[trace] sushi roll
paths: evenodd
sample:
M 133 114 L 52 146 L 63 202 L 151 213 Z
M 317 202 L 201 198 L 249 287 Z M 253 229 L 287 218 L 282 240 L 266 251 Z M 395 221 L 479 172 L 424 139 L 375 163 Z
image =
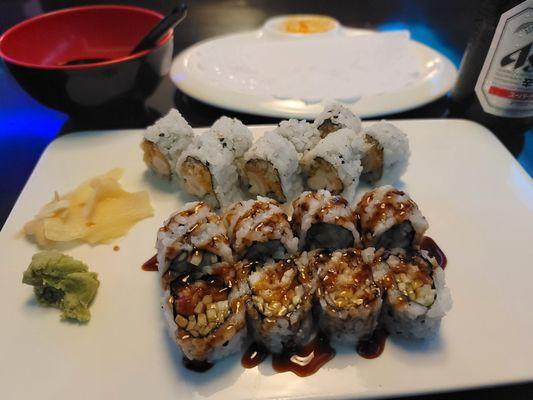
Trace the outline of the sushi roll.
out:
M 170 179 L 174 174 L 174 170 L 176 162 L 181 154 L 193 141 L 194 135 L 192 128 L 176 109 L 171 109 L 168 114 L 155 122 L 155 124 L 146 128 L 141 146 L 144 153 L 143 160 L 156 174 L 166 177 Z
M 361 160 L 363 168 L 361 179 L 373 183 L 381 179 L 384 172 L 386 170 L 390 179 L 395 179 L 403 173 L 407 165 L 409 156 L 409 147 L 407 135 L 400 130 L 395 126 L 385 121 L 381 121 L 372 125 L 368 128 L 364 130 L 363 137 L 364 144 L 363 151 L 364 154 Z
M 321 139 L 320 131 L 313 125 L 303 120 L 291 119 L 289 120 L 281 121 L 278 126 L 274 131 L 288 140 L 292 143 L 298 153 L 301 154 L 312 149 Z
M 224 207 L 240 197 L 240 193 L 237 170 L 236 166 L 252 142 L 252 133 L 239 121 L 223 117 L 216 122 L 211 129 L 201 135 L 183 152 L 178 160 L 176 169 L 182 180 L 184 189 L 190 194 L 199 198 L 215 208 Z
M 363 243 L 366 247 L 405 248 L 418 247 L 425 232 L 428 228 L 428 224 L 415 202 L 404 192 L 391 186 L 386 185 L 366 193 L 359 202 L 356 209 L 359 217 L 360 231 Z
M 213 264 L 222 261 L 231 262 L 233 258 L 231 248 L 226 233 L 226 228 L 221 218 L 211 211 L 205 203 L 199 202 L 192 202 L 186 204 L 171 216 L 158 231 L 156 244 L 158 269 L 162 277 L 169 271 L 175 276 L 191 269 Z
M 312 314 L 313 296 L 316 289 L 316 278 L 309 272 L 306 264 L 291 258 L 277 262 L 272 262 L 262 265 L 255 263 L 254 267 L 248 278 L 248 282 L 251 293 L 251 300 L 247 304 L 247 310 L 248 320 L 255 340 L 261 343 L 269 350 L 274 353 L 280 353 L 285 349 L 305 344 L 313 332 L 313 318 Z
M 407 252 L 402 249 L 393 249 L 386 259 L 386 265 L 381 261 L 379 276 L 375 273 L 374 275 L 386 292 L 382 316 L 382 322 L 389 333 L 395 335 L 411 339 L 422 339 L 434 336 L 438 331 L 442 318 L 451 309 L 452 303 L 449 289 L 445 287 L 444 271 L 438 264 L 434 258 L 428 256 L 427 251 L 419 251 Z
M 246 259 L 251 261 L 271 259 L 279 260 L 296 253 L 298 248 L 298 240 L 293 234 L 287 216 L 280 207 L 279 203 L 272 199 L 258 196 L 256 200 L 241 201 L 234 204 L 227 209 L 224 216 L 225 222 L 228 229 L 228 236 L 237 259 Z
M 377 326 L 382 306 L 381 288 L 374 282 L 372 269 L 370 265 L 364 262 L 361 251 L 357 249 L 349 249 L 334 252 L 330 254 L 322 252 L 311 253 L 311 268 L 318 271 L 318 284 L 316 297 L 318 302 L 319 327 L 334 340 L 349 344 L 357 344 L 359 340 L 371 334 Z
M 359 182 L 359 178 L 362 171 L 359 149 L 363 148 L 362 138 L 349 129 L 341 129 L 325 137 L 312 149 L 304 154 L 301 161 L 302 169 L 306 176 L 306 183 L 308 187 L 313 190 L 325 189 L 334 194 L 342 194 L 348 201 L 352 202 L 355 197 L 355 192 Z
M 344 128 L 348 128 L 358 134 L 361 130 L 361 120 L 347 108 L 337 103 L 331 103 L 325 107 L 323 111 L 316 118 L 313 123 L 313 126 L 318 129 L 321 138 L 324 138 L 330 134 Z
M 285 138 L 274 132 L 267 132 L 253 144 L 251 148 L 245 153 L 242 174 L 243 182 L 247 183 L 248 189 L 251 194 L 271 197 L 282 203 L 291 199 L 303 189 L 299 172 L 298 155 L 293 145 Z
M 242 157 L 252 144 L 253 137 L 251 131 L 239 120 L 235 118 L 231 118 L 224 116 L 221 117 L 212 124 L 211 130 L 218 138 L 221 142 L 224 148 L 229 148 L 234 154 L 236 159 Z
M 198 363 L 210 363 L 223 357 L 240 351 L 247 338 L 246 311 L 246 303 L 249 298 L 249 292 L 245 277 L 238 266 L 231 263 L 223 262 L 217 264 L 199 267 L 175 276 L 171 279 L 163 279 L 165 292 L 162 304 L 165 317 L 171 336 L 182 351 L 185 359 Z
M 303 192 L 293 203 L 293 212 L 291 224 L 295 233 L 299 238 L 299 246 L 300 250 L 326 249 L 330 251 L 344 248 L 353 247 L 360 244 L 360 236 L 356 227 L 356 215 L 353 209 L 349 205 L 346 199 L 338 195 L 333 195 L 329 192 L 325 190 L 320 190 L 316 192 Z

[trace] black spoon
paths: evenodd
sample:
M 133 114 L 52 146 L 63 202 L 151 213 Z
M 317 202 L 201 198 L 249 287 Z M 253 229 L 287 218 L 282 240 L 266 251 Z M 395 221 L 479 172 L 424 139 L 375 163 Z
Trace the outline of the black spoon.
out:
M 174 28 L 186 18 L 187 14 L 187 4 L 182 3 L 176 7 L 166 16 L 146 35 L 142 39 L 129 54 L 131 55 L 154 47 L 161 38 L 169 30 Z M 62 65 L 75 65 L 97 63 L 111 60 L 107 58 L 87 58 L 85 59 L 75 59 L 59 64 Z

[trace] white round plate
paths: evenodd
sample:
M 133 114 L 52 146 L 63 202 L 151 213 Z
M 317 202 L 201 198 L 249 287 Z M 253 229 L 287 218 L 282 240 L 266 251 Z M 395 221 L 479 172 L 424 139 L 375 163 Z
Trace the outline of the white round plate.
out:
M 203 41 L 192 46 L 180 53 L 173 62 L 170 74 L 171 79 L 180 90 L 191 97 L 216 107 L 258 115 L 281 118 L 314 118 L 323 108 L 325 101 L 309 102 L 291 98 L 277 98 L 273 96 L 249 94 L 227 86 L 222 86 L 210 79 L 208 74 L 203 74 L 193 67 L 191 60 L 203 50 L 227 44 L 248 46 L 252 43 L 279 42 L 280 37 L 261 30 L 229 35 Z M 360 117 L 366 118 L 396 113 L 422 106 L 446 94 L 453 86 L 457 76 L 457 70 L 450 60 L 440 53 L 427 46 L 414 40 L 410 40 L 411 50 L 419 64 L 417 77 L 408 85 L 378 94 L 363 96 L 353 103 L 344 104 Z M 372 31 L 342 27 L 338 35 L 346 37 L 371 33 Z M 237 76 L 240 71 L 234 71 Z M 286 40 L 299 40 L 288 38 Z

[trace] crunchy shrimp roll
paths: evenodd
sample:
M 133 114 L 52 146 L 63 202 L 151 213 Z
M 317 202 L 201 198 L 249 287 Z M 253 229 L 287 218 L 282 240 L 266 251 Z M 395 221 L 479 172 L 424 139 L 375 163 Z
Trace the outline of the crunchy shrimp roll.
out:
M 368 247 L 402 248 L 417 247 L 428 227 L 428 223 L 413 200 L 404 192 L 387 185 L 368 192 L 362 197 L 357 206 L 357 210 L 360 220 L 360 231 L 364 245 Z
M 330 254 L 322 252 L 310 253 L 312 268 L 318 271 L 318 285 L 317 292 L 319 320 L 320 327 L 335 340 L 351 344 L 357 344 L 359 340 L 371 334 L 377 325 L 382 303 L 380 287 L 374 282 L 371 266 L 364 262 L 360 250 L 356 249 L 348 249 L 334 252 Z
M 291 224 L 295 233 L 299 238 L 299 244 L 300 250 L 307 250 L 322 249 L 333 250 L 351 247 L 359 245 L 360 237 L 356 227 L 356 215 L 353 209 L 349 205 L 346 199 L 338 195 L 333 195 L 324 189 L 317 192 L 303 192 L 293 203 L 293 212 Z
M 271 258 L 277 260 L 282 259 L 297 252 L 298 240 L 293 234 L 287 216 L 280 207 L 278 202 L 269 198 L 259 197 L 255 200 L 240 201 L 234 204 L 227 209 L 224 216 L 228 231 L 228 235 L 237 259 L 246 259 L 251 261 L 264 260 Z
M 438 331 L 442 318 L 451 309 L 452 303 L 449 289 L 445 287 L 444 271 L 433 257 L 429 257 L 427 251 L 406 251 L 402 249 L 395 249 L 389 252 L 382 249 L 377 252 L 382 253 L 380 262 L 374 266 L 374 276 L 386 293 L 382 318 L 382 322 L 389 333 L 407 338 L 421 339 L 434 336 Z
M 213 213 L 205 203 L 199 202 L 193 202 L 186 204 L 169 218 L 158 232 L 156 245 L 158 266 L 159 272 L 163 275 L 169 270 L 178 273 L 194 268 L 214 264 L 221 261 L 233 261 L 231 248 L 226 233 L 226 228 L 220 217 Z
M 248 319 L 253 332 L 254 339 L 260 342 L 273 353 L 281 353 L 283 349 L 290 348 L 305 344 L 313 332 L 313 320 L 312 311 L 313 297 L 316 287 L 316 280 L 305 265 L 291 258 L 281 261 L 268 263 L 263 266 L 256 262 L 253 266 L 254 270 L 249 274 L 248 281 L 251 292 L 251 301 L 247 303 Z
M 248 289 L 245 278 L 239 266 L 231 263 L 222 262 L 214 265 L 191 268 L 180 275 L 169 269 L 162 278 L 165 291 L 163 302 L 163 308 L 171 336 L 182 351 L 186 359 L 197 362 L 211 362 L 231 354 L 239 352 L 246 340 L 247 335 L 246 316 L 246 308 L 245 304 L 249 297 Z

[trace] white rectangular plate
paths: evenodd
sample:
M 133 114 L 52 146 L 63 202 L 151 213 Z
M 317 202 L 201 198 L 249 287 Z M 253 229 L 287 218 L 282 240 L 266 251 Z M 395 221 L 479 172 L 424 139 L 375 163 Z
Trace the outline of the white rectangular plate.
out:
M 153 255 L 156 230 L 168 215 L 187 199 L 174 186 L 156 179 L 144 167 L 139 146 L 141 132 L 133 130 L 76 133 L 56 140 L 47 148 L 21 195 L 0 235 L 1 262 L 0 273 L 0 398 L 5 399 L 202 399 L 206 398 L 229 399 L 364 398 L 440 391 L 533 380 L 533 321 L 529 296 L 533 279 L 533 187 L 531 179 L 488 130 L 474 123 L 458 120 L 394 121 L 409 136 L 412 152 L 409 168 L 403 178 L 403 187 L 419 205 L 430 224 L 429 235 L 437 241 L 448 257 L 447 280 L 454 299 L 454 307 L 444 319 L 439 337 L 423 342 L 389 340 L 381 357 L 371 360 L 361 358 L 350 348 L 339 349 L 337 357 L 312 377 L 300 378 L 290 373 L 274 374 L 268 361 L 253 369 L 243 369 L 238 355 L 218 363 L 209 373 L 197 374 L 182 368 L 179 352 L 168 337 L 161 313 L 158 274 L 140 271 L 141 264 Z M 99 274 L 101 286 L 91 310 L 94 318 L 86 325 L 59 321 L 58 310 L 43 308 L 36 304 L 30 287 L 21 284 L 22 274 L 37 248 L 18 234 L 21 228 L 52 196 L 55 189 L 64 194 L 88 178 L 118 166 L 126 169 L 122 182 L 127 191 L 149 190 L 156 215 L 137 224 L 127 236 L 109 245 L 79 245 L 64 250 L 83 261 Z M 251 127 L 257 135 L 270 127 Z M 121 246 L 119 251 L 113 251 L 113 245 Z

